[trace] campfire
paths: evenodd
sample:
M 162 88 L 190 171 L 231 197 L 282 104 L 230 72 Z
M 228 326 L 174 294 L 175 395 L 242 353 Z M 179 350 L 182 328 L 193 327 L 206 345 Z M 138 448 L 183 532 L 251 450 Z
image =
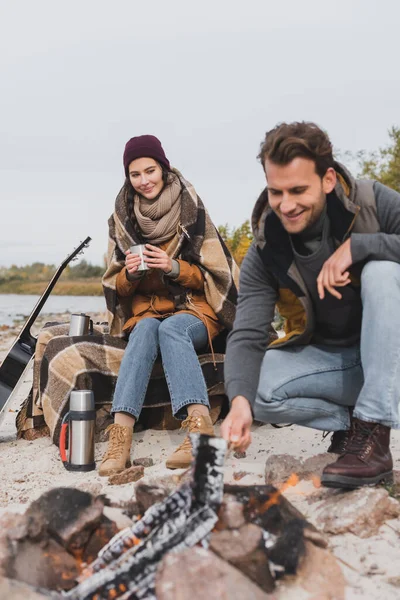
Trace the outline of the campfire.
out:
M 39 597 L 66 598 L 70 600 L 108 600 L 117 598 L 143 600 L 192 598 L 238 598 L 241 585 L 246 591 L 246 598 L 279 598 L 280 582 L 292 579 L 304 566 L 307 556 L 327 545 L 324 538 L 282 495 L 282 490 L 269 485 L 252 486 L 224 485 L 222 474 L 227 445 L 222 439 L 194 434 L 192 438 L 194 459 L 192 469 L 185 474 L 177 488 L 171 492 L 162 486 L 139 483 L 135 489 L 135 499 L 123 506 L 133 521 L 133 525 L 119 531 L 115 523 L 103 514 L 108 499 L 70 488 L 55 489 L 45 494 L 32 504 L 24 516 L 17 516 L 0 541 L 0 569 L 3 576 L 28 584 L 41 593 Z M 214 584 L 212 596 L 206 587 Z M 293 478 L 285 485 L 293 485 L 297 479 Z

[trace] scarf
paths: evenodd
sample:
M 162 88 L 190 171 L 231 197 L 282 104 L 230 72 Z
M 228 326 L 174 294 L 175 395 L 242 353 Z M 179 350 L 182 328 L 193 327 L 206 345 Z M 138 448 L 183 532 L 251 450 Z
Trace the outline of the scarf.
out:
M 236 309 L 239 269 L 208 214 L 200 198 L 191 184 L 185 180 L 178 170 L 172 169 L 181 188 L 180 199 L 180 219 L 177 226 L 177 235 L 174 240 L 172 258 L 181 258 L 197 265 L 202 271 L 205 279 L 204 290 L 207 302 L 213 309 L 222 325 L 228 329 L 232 328 Z M 125 252 L 130 246 L 140 243 L 129 209 L 125 185 L 119 193 L 115 202 L 115 209 L 108 222 L 109 228 L 109 236 L 107 260 L 107 268 L 102 281 L 107 308 L 110 334 L 122 337 L 122 328 L 126 320 L 131 317 L 131 300 L 127 298 L 118 298 L 116 291 L 116 279 L 118 274 L 125 265 Z
M 137 194 L 134 197 L 134 214 L 143 235 L 149 242 L 155 245 L 159 244 L 170 239 L 177 230 L 177 226 L 180 219 L 181 204 L 180 200 L 181 192 L 181 187 L 179 179 L 173 172 L 169 173 L 167 183 L 160 195 L 156 200 L 149 200 Z

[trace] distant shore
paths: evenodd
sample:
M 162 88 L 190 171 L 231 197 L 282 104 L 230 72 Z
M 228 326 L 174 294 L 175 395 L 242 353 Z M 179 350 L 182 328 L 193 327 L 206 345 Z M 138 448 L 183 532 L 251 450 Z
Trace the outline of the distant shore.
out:
M 101 282 L 99 278 L 82 279 L 59 281 L 52 292 L 53 295 L 72 296 L 102 296 L 103 292 Z M 0 283 L 0 294 L 41 295 L 48 285 L 48 281 L 25 281 L 15 280 Z

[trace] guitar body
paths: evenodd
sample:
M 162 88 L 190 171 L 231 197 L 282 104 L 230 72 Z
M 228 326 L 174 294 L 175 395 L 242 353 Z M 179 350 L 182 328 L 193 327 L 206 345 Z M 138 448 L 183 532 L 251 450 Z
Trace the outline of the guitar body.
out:
M 0 367 L 0 414 L 4 410 L 6 405 L 23 374 L 27 366 L 33 357 L 35 352 L 37 338 L 30 333 L 31 328 L 46 301 L 66 266 L 80 254 L 82 253 L 83 249 L 89 245 L 91 238 L 87 237 L 84 242 L 67 257 L 57 270 L 50 282 L 31 313 Z
M 14 342 L 6 357 L 0 367 L 0 411 L 3 409 L 12 392 L 17 385 L 31 359 L 34 356 L 37 339 L 32 336 L 30 341 L 25 341 L 19 338 Z

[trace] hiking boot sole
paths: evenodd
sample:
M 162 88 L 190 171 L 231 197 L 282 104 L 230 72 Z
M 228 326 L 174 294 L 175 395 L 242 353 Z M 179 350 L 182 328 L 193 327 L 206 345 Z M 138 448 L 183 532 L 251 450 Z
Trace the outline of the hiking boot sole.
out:
M 374 477 L 351 477 L 342 475 L 328 474 L 322 475 L 320 483 L 326 487 L 338 488 L 353 489 L 365 486 L 372 486 L 382 482 L 387 483 L 393 483 L 393 472 L 391 471 L 386 473 L 380 474 Z
M 173 470 L 176 469 L 185 469 L 190 467 L 192 463 L 192 461 L 184 463 L 183 462 L 179 463 L 169 463 L 167 460 L 166 464 L 166 468 Z
M 99 476 L 104 477 L 120 473 L 127 469 L 131 467 L 131 460 L 127 461 L 125 467 L 121 468 L 122 469 L 109 468 L 105 470 L 101 470 L 101 465 L 100 465 L 98 473 L 99 473 Z

